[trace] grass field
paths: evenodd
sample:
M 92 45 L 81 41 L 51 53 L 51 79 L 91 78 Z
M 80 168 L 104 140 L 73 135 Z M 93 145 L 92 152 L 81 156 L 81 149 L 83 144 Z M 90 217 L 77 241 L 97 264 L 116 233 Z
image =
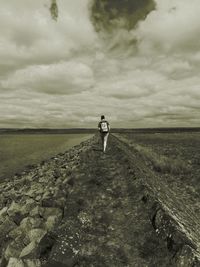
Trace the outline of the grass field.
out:
M 33 165 L 38 163 L 43 160 L 47 159 L 59 153 L 67 150 L 73 146 L 76 145 L 92 136 L 88 134 L 31 134 L 7 135 L 2 134 L 0 137 L 0 179 L 4 179 L 13 175 L 17 172 L 21 172 L 27 165 Z
M 200 194 L 200 132 L 186 132 L 172 133 L 168 133 L 128 133 L 123 135 L 128 141 L 130 146 L 132 146 L 138 151 L 139 151 L 143 158 L 149 161 L 154 171 L 165 178 L 172 179 L 172 178 L 181 180 L 184 185 L 192 186 L 196 193 Z

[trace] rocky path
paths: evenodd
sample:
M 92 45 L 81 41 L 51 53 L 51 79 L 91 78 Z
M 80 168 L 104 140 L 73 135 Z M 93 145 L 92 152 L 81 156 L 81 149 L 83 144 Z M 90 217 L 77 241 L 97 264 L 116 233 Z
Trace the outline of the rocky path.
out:
M 136 266 L 140 267 L 147 266 L 172 266 L 171 257 L 164 243 L 161 242 L 156 235 L 149 218 L 149 214 L 141 200 L 142 196 L 141 191 L 137 184 L 137 177 L 135 177 L 133 171 L 127 163 L 126 159 L 121 152 L 114 144 L 111 138 L 107 154 L 104 155 L 99 149 L 101 144 L 96 144 L 80 157 L 81 164 L 74 175 L 73 184 L 73 189 L 68 198 L 68 203 L 65 208 L 64 217 L 57 231 L 57 240 L 51 252 L 49 260 L 45 266 L 80 266 L 87 267 L 91 266 L 99 267 Z
M 166 229 L 165 220 L 163 222 L 162 210 L 157 211 L 157 206 L 147 204 L 145 187 L 138 172 L 140 163 L 136 160 L 129 161 L 130 156 L 116 141 L 114 137 L 110 135 L 107 153 L 103 154 L 100 149 L 100 141 L 96 135 L 93 138 L 68 151 L 40 164 L 35 168 L 24 173 L 12 181 L 0 184 L 0 250 L 1 254 L 0 267 L 117 267 L 164 267 L 171 266 L 184 267 L 197 266 L 187 260 L 176 260 L 177 250 L 172 249 L 174 244 L 169 232 L 164 240 L 157 233 L 155 226 L 160 224 Z M 181 242 L 178 248 L 185 248 Z

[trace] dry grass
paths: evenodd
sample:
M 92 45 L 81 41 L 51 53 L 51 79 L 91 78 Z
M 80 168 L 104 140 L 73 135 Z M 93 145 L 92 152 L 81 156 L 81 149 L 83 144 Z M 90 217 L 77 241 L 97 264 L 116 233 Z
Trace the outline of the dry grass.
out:
M 190 169 L 186 162 L 178 158 L 174 159 L 156 153 L 150 148 L 136 144 L 135 144 L 133 145 L 132 145 L 144 158 L 145 159 L 151 162 L 152 165 L 154 170 L 158 172 L 164 173 L 168 173 L 177 175 L 178 174 L 189 173 L 190 171 Z

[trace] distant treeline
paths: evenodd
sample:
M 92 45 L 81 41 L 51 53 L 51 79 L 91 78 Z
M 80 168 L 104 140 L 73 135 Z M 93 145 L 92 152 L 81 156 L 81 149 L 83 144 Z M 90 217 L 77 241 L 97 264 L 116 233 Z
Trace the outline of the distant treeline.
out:
M 97 129 L 91 128 L 80 128 L 60 129 L 53 129 L 45 128 L 31 129 L 29 128 L 25 129 L 7 128 L 3 128 L 1 129 L 0 130 L 0 134 L 85 134 L 83 133 L 88 134 L 97 133 L 98 131 Z M 200 127 L 172 127 L 170 128 L 113 128 L 112 127 L 111 132 L 116 133 L 164 133 L 185 132 L 200 132 Z

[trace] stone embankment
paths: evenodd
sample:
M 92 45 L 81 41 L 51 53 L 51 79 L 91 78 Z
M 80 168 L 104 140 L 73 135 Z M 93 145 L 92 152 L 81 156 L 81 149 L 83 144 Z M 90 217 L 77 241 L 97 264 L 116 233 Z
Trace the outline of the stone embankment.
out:
M 13 177 L 13 181 L 5 181 L 0 184 L 0 235 L 1 267 L 6 266 L 32 267 L 41 266 L 42 262 L 47 258 L 47 253 L 51 248 L 55 241 L 52 232 L 59 224 L 63 218 L 67 199 L 73 185 L 73 174 L 79 163 L 80 165 L 79 154 L 90 148 L 94 140 L 90 140 L 79 146 L 73 148 L 68 152 L 60 154 L 53 158 L 36 166 L 31 170 L 24 171 L 23 175 Z
M 151 212 L 151 218 L 152 224 L 158 236 L 159 236 L 165 241 L 168 248 L 173 254 L 176 261 L 177 266 L 200 266 L 200 210 L 196 208 L 200 204 L 193 200 L 192 198 L 185 189 L 183 183 L 172 177 L 171 181 L 164 180 L 157 175 L 149 167 L 149 162 L 144 163 L 144 158 L 134 147 L 130 148 L 128 140 L 119 135 L 115 135 L 115 140 L 122 151 L 127 154 L 130 164 L 133 164 L 138 167 L 134 169 L 136 175 L 140 180 L 144 187 L 144 194 L 142 199 Z
M 104 155 L 100 150 L 99 138 L 94 137 L 64 153 L 56 156 L 15 177 L 11 181 L 1 182 L 0 187 L 0 267 L 66 267 L 70 266 L 97 267 L 160 266 L 199 266 L 199 236 L 197 232 L 197 217 L 183 206 L 171 189 L 170 194 L 165 194 L 167 187 L 163 182 L 156 179 L 142 162 L 137 152 L 133 157 L 133 153 L 124 143 L 110 135 L 108 152 Z

